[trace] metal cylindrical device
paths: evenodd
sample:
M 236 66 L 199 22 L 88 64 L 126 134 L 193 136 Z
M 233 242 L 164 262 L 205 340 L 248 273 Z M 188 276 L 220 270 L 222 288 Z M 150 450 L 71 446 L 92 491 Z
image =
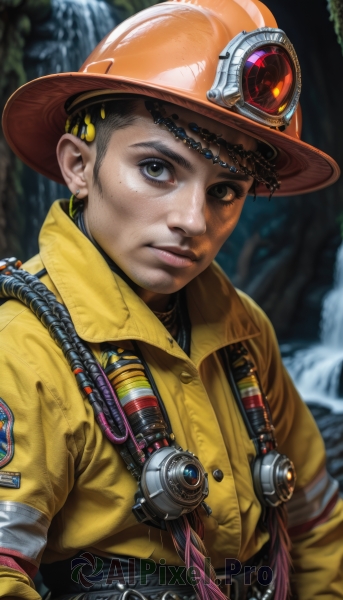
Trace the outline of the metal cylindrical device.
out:
M 263 456 L 259 456 L 255 461 L 253 468 L 253 478 L 255 486 L 255 490 L 259 499 L 263 505 L 275 507 L 284 502 L 288 501 L 291 497 L 294 490 L 296 478 L 294 465 L 290 459 L 276 450 L 273 450 Z
M 171 520 L 175 519 L 182 515 L 192 511 L 208 496 L 208 485 L 207 474 L 200 462 L 192 453 L 173 447 L 165 447 L 153 453 L 144 466 L 140 483 L 141 496 L 140 501 L 141 509 L 148 515 L 157 517 L 158 519 Z

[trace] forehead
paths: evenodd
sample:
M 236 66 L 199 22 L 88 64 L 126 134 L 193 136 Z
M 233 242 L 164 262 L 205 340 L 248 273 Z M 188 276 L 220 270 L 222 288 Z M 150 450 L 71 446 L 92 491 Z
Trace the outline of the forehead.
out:
M 200 127 L 209 131 L 223 138 L 231 144 L 242 144 L 246 150 L 254 150 L 257 146 L 257 140 L 246 134 L 219 122 L 179 106 L 168 103 L 163 103 L 163 108 L 164 112 L 163 116 L 170 117 L 177 115 L 178 119 L 176 121 L 177 125 L 186 128 L 187 134 L 193 137 L 197 137 L 188 127 L 188 123 L 195 123 Z M 143 127 L 145 126 L 151 129 L 151 125 L 157 128 L 150 113 L 148 112 L 143 99 L 139 99 L 136 105 L 134 112 L 137 118 L 136 123 Z

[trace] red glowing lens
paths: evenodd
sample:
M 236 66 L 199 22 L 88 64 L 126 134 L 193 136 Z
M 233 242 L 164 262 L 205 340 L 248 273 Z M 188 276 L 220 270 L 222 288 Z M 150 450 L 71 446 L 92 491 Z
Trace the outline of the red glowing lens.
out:
M 248 58 L 244 66 L 243 73 L 243 93 L 245 102 L 261 110 L 270 114 L 277 115 L 282 113 L 288 105 L 291 98 L 294 87 L 294 72 L 291 60 L 288 54 L 282 47 L 269 45 L 260 48 L 253 52 Z

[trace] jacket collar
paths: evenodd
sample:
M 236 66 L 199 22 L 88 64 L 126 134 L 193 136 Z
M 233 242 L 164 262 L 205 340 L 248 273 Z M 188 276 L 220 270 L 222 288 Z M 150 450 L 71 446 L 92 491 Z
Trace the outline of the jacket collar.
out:
M 70 314 L 78 335 L 84 340 L 91 343 L 134 339 L 156 346 L 169 353 L 184 359 L 186 355 L 176 344 L 172 344 L 170 336 L 164 327 L 146 305 L 120 276 L 112 272 L 104 259 L 93 245 L 74 224 L 63 210 L 65 203 L 56 201 L 52 206 L 43 225 L 39 239 L 41 259 Z M 201 360 L 216 350 L 229 344 L 259 335 L 260 331 L 244 307 L 235 289 L 217 265 L 214 263 L 187 285 L 187 299 L 192 328 L 192 338 L 191 355 L 193 362 L 198 366 Z

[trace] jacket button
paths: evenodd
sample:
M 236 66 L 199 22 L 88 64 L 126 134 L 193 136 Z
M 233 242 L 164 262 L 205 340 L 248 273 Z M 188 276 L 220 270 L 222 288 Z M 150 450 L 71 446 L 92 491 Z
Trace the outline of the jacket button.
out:
M 215 469 L 212 474 L 214 478 L 217 482 L 221 482 L 223 480 L 224 476 L 223 471 L 219 469 Z
M 184 371 L 180 373 L 179 378 L 181 382 L 186 384 L 190 383 L 193 379 L 193 376 L 187 372 L 185 371 Z

